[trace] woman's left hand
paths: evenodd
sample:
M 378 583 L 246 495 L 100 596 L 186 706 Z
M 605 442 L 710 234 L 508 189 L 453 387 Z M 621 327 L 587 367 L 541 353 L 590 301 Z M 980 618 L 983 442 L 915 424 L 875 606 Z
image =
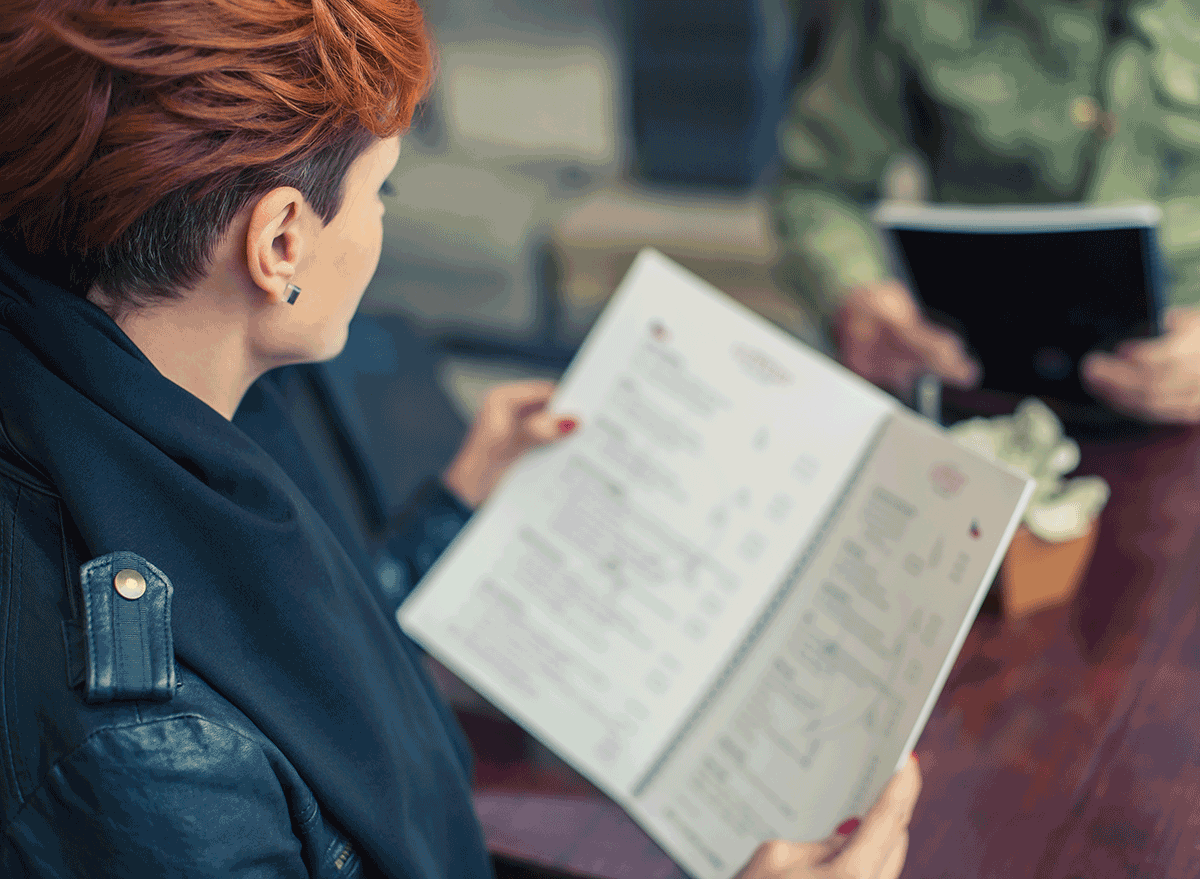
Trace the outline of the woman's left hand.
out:
M 446 487 L 468 506 L 475 508 L 487 498 L 503 474 L 526 451 L 560 439 L 571 433 L 577 425 L 577 419 L 555 415 L 547 411 L 546 406 L 555 388 L 553 383 L 542 381 L 528 381 L 497 386 L 487 393 L 464 442 L 456 456 L 443 474 L 442 479 Z

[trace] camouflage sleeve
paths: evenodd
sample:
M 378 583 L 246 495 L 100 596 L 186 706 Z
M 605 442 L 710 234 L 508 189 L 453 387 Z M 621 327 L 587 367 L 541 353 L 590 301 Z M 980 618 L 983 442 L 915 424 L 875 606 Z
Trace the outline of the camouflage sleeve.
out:
M 1127 143 L 1129 152 L 1141 152 L 1140 160 L 1128 164 L 1145 167 L 1151 176 L 1146 187 L 1159 186 L 1158 198 L 1163 210 L 1160 242 L 1166 267 L 1171 304 L 1194 305 L 1200 301 L 1200 45 L 1195 38 L 1200 29 L 1200 5 L 1193 0 L 1164 0 L 1140 4 L 1132 11 L 1133 25 L 1151 51 L 1147 57 L 1138 52 L 1137 61 L 1148 68 L 1149 76 L 1132 76 L 1114 67 L 1112 87 L 1115 95 L 1131 104 L 1126 111 L 1157 114 L 1157 151 L 1153 148 L 1144 119 L 1118 133 L 1118 143 Z M 1132 84 L 1148 84 L 1148 94 L 1138 94 Z
M 1164 209 L 1159 241 L 1166 270 L 1168 303 L 1193 305 L 1200 301 L 1200 46 L 1190 36 L 1200 30 L 1200 10 L 1194 2 L 1169 1 L 1142 3 L 1131 10 L 1130 24 L 1134 38 L 1123 41 L 1113 50 L 1103 86 L 1114 119 L 1086 196 L 1090 202 L 1155 201 Z
M 1167 293 L 1167 305 L 1200 305 L 1200 126 L 1190 120 L 1193 129 L 1187 139 L 1193 141 L 1193 147 L 1184 154 L 1179 166 L 1172 174 L 1172 183 L 1161 203 L 1163 210 L 1163 220 L 1160 232 L 1160 245 L 1166 267 Z
M 857 10 L 861 3 L 829 4 L 841 10 L 838 18 L 829 25 L 811 73 L 798 85 L 778 134 L 782 170 L 769 195 L 780 247 L 776 273 L 780 285 L 810 307 L 817 317 L 828 321 L 848 287 L 884 279 L 887 274 L 878 238 L 866 213 L 866 205 L 878 198 L 880 181 L 889 165 L 908 151 L 904 135 L 896 84 L 888 81 L 896 66 L 880 52 L 870 65 L 862 63 L 867 41 Z

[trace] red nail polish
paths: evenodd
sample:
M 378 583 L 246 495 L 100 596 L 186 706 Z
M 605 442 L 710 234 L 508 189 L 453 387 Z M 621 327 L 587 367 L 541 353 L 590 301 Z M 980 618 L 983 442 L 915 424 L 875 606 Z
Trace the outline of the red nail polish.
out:
M 858 817 L 853 817 L 848 819 L 838 826 L 836 832 L 840 835 L 850 835 L 860 826 L 861 821 Z
M 914 762 L 919 764 L 919 757 L 918 755 L 915 751 L 910 753 Z
M 569 418 L 563 418 L 558 421 L 558 430 L 561 435 L 564 435 L 573 432 L 577 426 L 575 419 Z

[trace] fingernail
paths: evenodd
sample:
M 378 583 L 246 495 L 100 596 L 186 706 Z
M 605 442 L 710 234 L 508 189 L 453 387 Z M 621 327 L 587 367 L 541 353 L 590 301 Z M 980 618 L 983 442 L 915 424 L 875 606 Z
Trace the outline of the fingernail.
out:
M 861 822 L 860 818 L 856 817 L 853 817 L 848 819 L 838 826 L 836 832 L 840 835 L 850 835 L 860 826 Z
M 918 754 L 914 751 L 915 752 L 911 752 L 911 756 L 914 762 L 919 764 L 919 759 Z
M 563 418 L 558 421 L 558 430 L 561 435 L 565 435 L 570 433 L 576 429 L 577 425 L 576 419 L 568 418 Z

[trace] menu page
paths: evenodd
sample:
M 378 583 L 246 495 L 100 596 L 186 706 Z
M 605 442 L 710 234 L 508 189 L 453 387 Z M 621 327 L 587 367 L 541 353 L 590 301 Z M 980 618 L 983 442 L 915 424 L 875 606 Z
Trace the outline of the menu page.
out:
M 550 745 L 611 795 L 624 800 L 668 746 L 680 725 L 726 666 L 832 508 L 896 404 L 890 397 L 780 331 L 655 252 L 641 254 L 561 383 L 553 408 L 580 416 L 581 427 L 570 438 L 529 455 L 512 471 L 397 614 L 401 625 L 447 666 Z
M 889 420 L 822 533 L 795 566 L 719 680 L 623 804 L 690 873 L 703 879 L 724 879 L 739 870 L 762 839 L 823 839 L 844 817 L 862 814 L 915 744 L 1021 516 L 1034 484 L 1024 477 L 971 454 L 935 428 L 899 410 Z

